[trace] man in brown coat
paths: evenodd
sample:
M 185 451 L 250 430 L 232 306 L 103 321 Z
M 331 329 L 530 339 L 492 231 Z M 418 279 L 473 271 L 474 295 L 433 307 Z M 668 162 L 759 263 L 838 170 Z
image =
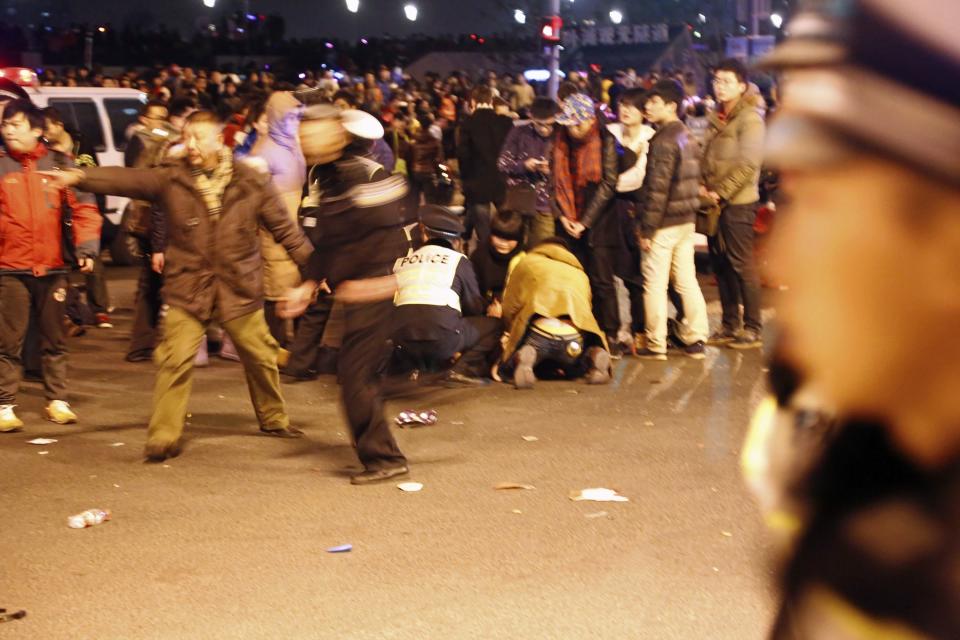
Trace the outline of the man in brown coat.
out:
M 192 380 L 193 361 L 208 324 L 215 316 L 231 337 L 239 353 L 261 431 L 286 438 L 303 434 L 290 426 L 280 388 L 277 364 L 278 343 L 271 335 L 264 319 L 263 264 L 258 228 L 262 225 L 297 262 L 305 265 L 314 248 L 290 218 L 282 201 L 269 183 L 269 178 L 242 164 L 234 164 L 230 151 L 223 143 L 221 123 L 209 112 L 197 112 L 189 117 L 183 134 L 187 158 L 156 169 L 97 168 L 59 173 L 59 180 L 66 185 L 82 184 L 84 189 L 96 193 L 109 193 L 159 203 L 168 216 L 168 245 L 165 253 L 163 298 L 170 308 L 166 314 L 163 339 L 154 356 L 159 368 L 145 454 L 149 461 L 159 461 L 178 455 Z
M 716 69 L 713 84 L 720 105 L 718 111 L 711 115 L 706 145 L 703 154 L 703 187 L 700 194 L 722 207 L 717 235 L 709 239 L 710 254 L 717 281 L 723 312 L 722 327 L 711 336 L 710 344 L 724 344 L 736 349 L 752 349 L 760 346 L 762 328 L 760 279 L 754 256 L 754 225 L 759 197 L 759 185 L 765 130 L 764 118 L 765 103 L 749 79 L 743 64 L 735 60 L 725 60 Z

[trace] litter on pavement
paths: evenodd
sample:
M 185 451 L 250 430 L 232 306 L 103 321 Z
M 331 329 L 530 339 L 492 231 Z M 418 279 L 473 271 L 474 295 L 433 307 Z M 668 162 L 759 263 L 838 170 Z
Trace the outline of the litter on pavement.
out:
M 525 441 L 530 442 L 534 442 L 539 440 L 539 438 L 535 436 L 529 435 L 525 435 L 521 438 Z
M 577 491 L 571 492 L 570 499 L 574 501 L 620 502 L 628 502 L 629 498 L 619 495 L 617 491 L 606 488 L 590 488 Z
M 55 439 L 45 438 L 36 438 L 27 442 L 28 444 L 39 445 L 46 445 L 53 444 L 59 441 Z
M 528 484 L 517 483 L 507 482 L 502 482 L 494 486 L 494 490 L 534 490 L 535 486 Z
M 418 492 L 422 490 L 424 485 L 418 482 L 405 482 L 397 485 L 400 490 L 406 492 Z
M 98 525 L 104 522 L 111 520 L 111 514 L 109 510 L 95 508 L 89 509 L 79 514 L 68 517 L 68 527 L 75 529 L 81 529 Z
M 24 618 L 27 615 L 25 610 L 22 610 L 8 613 L 6 609 L 0 607 L 0 623 Z
M 431 426 L 437 424 L 438 420 L 437 410 L 425 410 L 427 411 L 406 410 L 399 413 L 395 420 L 396 424 L 401 427 Z
M 585 517 L 591 519 L 600 518 L 608 516 L 608 512 L 604 511 L 599 511 L 601 512 L 589 513 L 591 514 L 586 514 Z
M 125 446 L 125 443 L 123 442 L 116 442 L 109 445 L 112 447 L 116 447 Z
M 352 544 L 345 544 L 328 548 L 327 551 L 329 553 L 344 553 L 349 552 L 353 549 Z

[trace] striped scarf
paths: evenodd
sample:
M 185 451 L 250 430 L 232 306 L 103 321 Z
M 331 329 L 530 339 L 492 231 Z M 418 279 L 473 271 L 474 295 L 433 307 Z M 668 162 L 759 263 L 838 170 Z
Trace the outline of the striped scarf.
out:
M 224 147 L 219 154 L 219 163 L 210 176 L 201 169 L 193 168 L 192 172 L 198 190 L 203 198 L 211 217 L 215 220 L 219 219 L 223 204 L 223 194 L 233 175 L 233 166 L 232 155 L 228 147 Z

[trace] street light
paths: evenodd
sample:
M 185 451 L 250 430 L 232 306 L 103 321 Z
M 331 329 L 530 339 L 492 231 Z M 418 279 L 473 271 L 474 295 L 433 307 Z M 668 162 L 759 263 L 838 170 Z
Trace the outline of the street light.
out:
M 418 16 L 418 8 L 413 4 L 408 4 L 404 6 L 404 11 L 406 18 L 410 21 L 416 21 Z
M 609 12 L 609 17 L 612 23 L 617 24 L 621 24 L 623 20 L 623 15 L 621 11 L 614 9 Z
M 770 15 L 770 20 L 772 24 L 776 29 L 781 29 L 783 22 L 783 18 L 779 13 L 774 13 Z
M 214 8 L 216 3 L 216 0 L 203 0 L 205 7 L 210 8 Z
M 514 18 L 517 23 L 522 24 L 526 24 L 526 15 L 523 10 L 517 8 L 514 12 Z
M 356 13 L 359 11 L 359 7 L 360 1 L 358 0 L 346 0 L 346 6 L 348 11 L 352 13 Z

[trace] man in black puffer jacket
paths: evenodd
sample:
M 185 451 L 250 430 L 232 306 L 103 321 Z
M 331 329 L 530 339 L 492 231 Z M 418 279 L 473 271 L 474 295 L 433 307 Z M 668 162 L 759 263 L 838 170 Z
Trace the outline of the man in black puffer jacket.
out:
M 698 207 L 700 148 L 676 114 L 684 95 L 682 87 L 675 80 L 665 80 L 658 83 L 650 93 L 645 106 L 647 118 L 659 128 L 650 142 L 647 169 L 640 195 L 640 244 L 643 251 L 644 299 L 646 318 L 647 347 L 637 352 L 643 358 L 666 360 L 667 310 L 667 290 L 672 278 L 674 287 L 682 299 L 685 318 L 679 325 L 679 337 L 686 345 L 684 351 L 687 356 L 697 359 L 704 359 L 708 325 L 705 302 L 697 280 L 694 259 L 695 216 Z

